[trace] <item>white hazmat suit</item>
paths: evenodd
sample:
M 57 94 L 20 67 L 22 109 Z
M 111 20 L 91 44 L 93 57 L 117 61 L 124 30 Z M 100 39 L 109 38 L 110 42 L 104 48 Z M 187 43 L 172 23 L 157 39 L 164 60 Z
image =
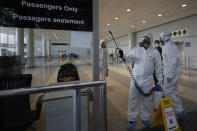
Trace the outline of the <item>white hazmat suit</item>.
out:
M 151 42 L 150 46 L 146 51 L 144 47 L 136 47 L 132 50 L 130 51 L 128 56 L 127 59 L 132 59 L 130 60 L 134 62 L 133 74 L 138 85 L 143 91 L 145 93 L 149 93 L 152 89 L 154 80 L 153 79 L 153 75 L 154 71 L 155 71 L 158 81 L 161 82 L 163 81 L 161 57 L 159 53 L 156 49 L 154 49 L 152 45 L 153 41 L 153 37 L 151 33 L 147 33 L 143 36 L 148 36 Z M 131 78 L 130 91 L 128 109 L 128 120 L 131 121 L 135 121 L 137 120 L 138 112 L 139 102 L 141 99 L 141 120 L 144 121 L 150 121 L 151 111 L 152 95 L 149 96 L 145 96 L 141 94 L 135 86 L 134 82 Z
M 162 48 L 163 63 L 164 71 L 164 91 L 165 97 L 170 97 L 172 100 L 176 113 L 180 113 L 183 112 L 182 102 L 181 101 L 179 93 L 177 88 L 178 84 L 178 81 L 181 73 L 180 62 L 179 53 L 178 49 L 172 40 L 170 40 L 170 34 L 166 32 L 164 32 L 160 34 L 161 40 L 163 40 L 164 44 L 164 45 Z
M 106 46 L 106 43 L 103 41 L 101 41 L 99 49 L 99 64 L 101 76 L 102 81 L 103 80 L 105 80 L 108 72 L 107 73 L 108 69 L 108 52 Z M 104 43 L 105 47 L 102 47 L 102 43 L 103 45 Z

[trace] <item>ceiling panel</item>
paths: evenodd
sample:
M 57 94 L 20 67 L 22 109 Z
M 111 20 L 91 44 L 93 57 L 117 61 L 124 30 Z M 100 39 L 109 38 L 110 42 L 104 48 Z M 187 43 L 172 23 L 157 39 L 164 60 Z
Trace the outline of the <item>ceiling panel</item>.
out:
M 197 14 L 197 0 L 100 0 L 99 7 L 99 22 L 100 38 L 107 37 L 109 37 L 108 31 L 110 30 L 114 33 L 115 37 L 119 37 L 120 36 L 125 35 L 130 31 L 134 31 L 134 32 L 142 30 L 162 24 L 169 22 L 195 14 Z M 184 7 L 180 6 L 183 4 L 187 4 L 187 7 L 182 8 Z M 127 8 L 131 9 L 131 12 L 126 12 Z M 114 16 L 119 18 L 118 20 L 114 20 Z M 145 20 L 146 22 L 144 25 L 141 20 Z M 162 14 L 162 17 L 158 17 L 158 14 Z M 136 27 L 133 28 L 129 27 L 132 25 Z M 110 26 L 106 26 L 109 22 Z

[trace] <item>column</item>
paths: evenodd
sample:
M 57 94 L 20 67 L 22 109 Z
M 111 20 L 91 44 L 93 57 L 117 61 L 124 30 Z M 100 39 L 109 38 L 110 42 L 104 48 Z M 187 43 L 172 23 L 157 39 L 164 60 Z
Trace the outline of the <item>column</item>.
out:
M 20 56 L 21 62 L 21 64 L 24 64 L 24 29 L 22 28 L 16 28 L 16 54 L 19 58 Z
M 49 56 L 51 56 L 51 40 L 47 40 L 47 45 L 48 49 L 47 54 Z
M 44 58 L 45 57 L 47 56 L 47 51 L 46 38 L 44 37 L 42 37 L 42 50 L 43 48 L 42 52 Z
M 22 56 L 20 57 L 24 58 L 24 29 L 22 28 L 17 28 L 16 31 L 16 55 L 18 56 Z
M 130 32 L 128 33 L 129 43 L 129 51 L 136 46 L 136 33 L 134 32 Z
M 27 67 L 34 67 L 34 30 L 32 29 L 27 29 L 27 38 L 26 36 L 27 40 Z

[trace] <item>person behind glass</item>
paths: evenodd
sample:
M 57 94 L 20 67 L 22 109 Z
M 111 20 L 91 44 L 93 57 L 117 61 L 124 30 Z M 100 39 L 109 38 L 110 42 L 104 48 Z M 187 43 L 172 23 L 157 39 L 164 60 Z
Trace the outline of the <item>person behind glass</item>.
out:
M 115 54 L 113 50 L 110 54 L 111 60 L 113 64 L 114 54 Z
M 112 60 L 114 58 L 114 54 L 115 54 L 113 50 L 111 53 Z
M 107 50 L 105 41 L 101 41 L 100 43 L 99 50 L 99 66 L 101 75 L 101 79 L 104 80 L 106 80 L 106 76 L 108 75 L 108 51 Z

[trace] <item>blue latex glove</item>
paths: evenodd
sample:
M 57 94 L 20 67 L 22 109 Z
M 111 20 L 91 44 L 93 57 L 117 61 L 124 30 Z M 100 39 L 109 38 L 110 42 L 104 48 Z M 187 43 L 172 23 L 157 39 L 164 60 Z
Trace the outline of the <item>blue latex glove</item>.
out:
M 155 88 L 154 87 L 153 91 L 158 91 L 163 92 L 163 88 L 159 85 L 157 84 Z
M 148 128 L 152 127 L 151 126 L 151 122 L 149 121 L 142 121 L 142 122 L 144 125 L 145 126 Z
M 137 123 L 135 122 L 131 122 L 133 123 L 128 122 L 127 129 L 128 127 L 128 131 L 133 131 Z

